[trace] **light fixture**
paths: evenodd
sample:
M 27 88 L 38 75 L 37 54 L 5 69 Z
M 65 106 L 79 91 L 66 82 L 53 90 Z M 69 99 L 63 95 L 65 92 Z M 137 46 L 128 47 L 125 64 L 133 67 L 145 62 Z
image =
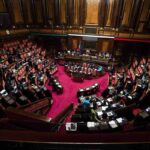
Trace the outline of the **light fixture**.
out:
M 68 34 L 68 36 L 72 36 L 85 37 L 90 37 L 101 38 L 114 39 L 114 36 L 106 36 L 94 35 L 80 34 Z

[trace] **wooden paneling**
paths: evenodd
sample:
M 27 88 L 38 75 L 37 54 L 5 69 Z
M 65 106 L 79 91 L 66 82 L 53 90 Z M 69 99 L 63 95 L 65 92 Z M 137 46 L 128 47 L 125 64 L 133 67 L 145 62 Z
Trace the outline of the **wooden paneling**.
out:
M 86 3 L 86 7 L 87 5 L 86 10 L 86 19 L 85 24 L 88 25 L 92 25 L 90 24 L 94 25 L 98 25 L 98 12 L 99 0 L 87 0 Z
M 113 5 L 112 11 L 113 9 L 112 13 L 111 18 L 111 26 L 112 28 L 116 28 L 117 24 L 117 19 L 119 18 L 118 13 L 119 15 L 119 7 L 120 1 L 116 0 L 114 0 Z
M 79 11 L 79 6 L 80 0 L 74 0 L 74 20 L 73 24 L 76 25 L 80 24 L 79 23 L 79 14 L 80 16 Z
M 59 11 L 60 13 L 60 9 L 59 6 L 60 8 L 60 3 L 59 2 L 61 1 L 57 0 L 54 0 L 54 24 L 56 25 L 60 25 L 60 15 Z
M 107 0 L 107 12 L 106 23 L 105 27 L 106 26 L 110 27 L 112 23 L 112 19 L 114 19 L 113 16 L 115 0 Z
M 59 3 L 60 7 L 60 15 L 59 13 L 60 17 L 60 23 L 62 24 L 66 24 L 66 15 L 67 5 L 67 1 L 65 0 L 60 0 L 60 5 Z
M 12 7 L 14 19 L 14 23 L 16 24 L 23 23 L 23 19 L 21 5 L 20 0 L 11 0 Z
M 68 42 L 69 46 L 68 44 L 69 48 L 74 49 L 79 48 L 79 44 L 80 46 L 82 42 L 82 39 L 79 37 L 70 37 L 68 40 Z
M 99 0 L 99 18 L 98 22 L 99 20 L 99 25 L 100 27 L 104 27 L 105 15 L 105 11 L 106 7 L 105 6 L 106 4 L 104 0 Z
M 150 11 L 150 0 L 145 0 L 143 6 L 140 17 L 139 22 L 138 28 L 138 32 L 142 32 L 144 28 L 144 26 L 146 22 L 149 18 L 150 13 L 149 15 Z
M 54 20 L 54 0 L 46 0 L 47 14 L 48 19 Z
M 61 41 L 61 45 L 62 49 L 67 49 L 67 39 L 66 38 L 62 38 Z
M 118 29 L 121 25 L 121 23 L 123 16 L 124 11 L 123 13 L 124 0 L 118 0 L 120 1 L 116 0 L 117 6 L 118 4 L 118 10 L 117 8 L 115 9 L 116 13 L 116 17 L 115 28 L 117 28 Z
M 36 21 L 36 22 L 41 24 L 42 22 L 43 24 L 43 13 L 42 0 L 36 0 L 34 1 L 35 7 Z
M 72 26 L 73 25 L 74 15 L 74 0 L 67 0 L 67 24 L 68 26 Z
M 98 26 L 96 34 L 107 35 L 111 35 L 115 36 L 123 32 L 128 35 L 132 33 L 138 32 L 145 33 L 150 30 L 150 20 L 149 22 L 150 14 L 149 10 L 150 6 L 150 0 L 0 0 L 0 12 L 9 12 L 9 16 L 11 20 L 12 26 L 16 24 L 16 29 L 20 25 L 30 25 L 40 27 L 49 27 L 53 25 L 53 27 L 61 32 L 63 26 L 63 33 L 67 32 L 68 33 L 75 33 L 82 32 L 85 26 L 93 27 Z M 6 9 L 5 7 L 6 4 Z M 27 26 L 30 27 L 32 26 Z M 132 36 L 127 36 L 130 37 Z
M 80 0 L 68 0 L 67 3 L 67 7 L 68 5 L 67 10 L 67 21 L 68 25 L 72 26 L 76 26 L 79 25 L 79 20 L 80 14 L 79 10 L 80 11 L 79 7 L 80 5 Z
M 32 10 L 31 12 L 32 9 L 31 4 L 31 0 L 22 0 L 23 10 L 24 15 L 25 19 L 25 23 L 28 24 L 32 24 L 33 23 L 32 14 Z
M 137 20 L 138 22 L 138 17 L 140 13 L 140 11 L 142 7 L 142 1 L 140 0 L 134 0 L 134 5 L 132 6 L 134 6 L 132 10 L 130 21 L 130 27 L 132 28 L 136 28 Z
M 122 22 L 122 26 L 127 26 L 128 28 L 130 21 L 130 17 L 133 5 L 134 0 L 124 0 L 124 12 Z
M 78 48 L 78 43 L 79 45 L 78 41 L 79 43 L 78 39 L 72 39 L 72 48 L 74 49 Z
M 101 39 L 99 39 L 98 42 L 98 51 L 101 52 L 111 52 L 113 49 L 113 40 Z
M 149 0 L 145 0 L 144 3 L 143 9 L 141 14 L 140 21 L 146 21 L 148 18 L 149 13 L 150 9 L 150 1 Z
M 85 25 L 86 15 L 86 0 L 80 0 L 79 3 L 80 1 L 79 6 L 79 26 L 84 26 Z
M 104 17 L 105 21 L 105 27 L 114 28 L 116 27 L 117 19 L 119 19 L 119 15 L 118 17 L 119 11 L 119 4 L 121 7 L 120 3 L 121 5 L 121 2 L 117 0 L 106 0 L 105 13 L 105 19 Z
M 6 12 L 6 9 L 4 0 L 0 0 L 0 12 Z

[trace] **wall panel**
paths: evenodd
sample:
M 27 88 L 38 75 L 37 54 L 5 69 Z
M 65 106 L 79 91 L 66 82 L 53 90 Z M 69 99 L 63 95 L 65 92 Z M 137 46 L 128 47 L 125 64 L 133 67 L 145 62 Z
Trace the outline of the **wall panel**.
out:
M 61 38 L 61 45 L 62 49 L 67 49 L 67 39 L 65 38 Z
M 84 26 L 85 25 L 86 17 L 86 0 L 80 0 L 79 3 L 80 1 L 79 6 L 79 24 L 80 26 Z
M 98 19 L 99 17 L 98 22 L 99 20 L 99 25 L 100 27 L 104 27 L 105 20 L 105 16 L 106 4 L 104 0 L 99 0 L 99 14 Z
M 66 19 L 67 15 L 66 17 L 67 5 L 67 1 L 65 0 L 60 0 L 60 4 L 59 2 L 60 8 L 59 6 L 60 10 L 60 15 L 59 13 L 60 17 L 60 23 L 62 24 L 66 24 L 67 23 Z
M 141 14 L 140 21 L 146 21 L 148 18 L 149 13 L 150 9 L 150 0 L 145 0 L 144 3 L 143 9 Z
M 4 0 L 0 0 L 0 12 L 6 12 L 6 9 Z
M 74 49 L 78 48 L 78 43 L 79 45 L 78 41 L 79 43 L 78 39 L 74 39 L 76 38 L 72 39 L 72 48 Z
M 114 0 L 114 7 L 112 17 L 111 23 L 112 21 L 111 26 L 114 28 L 118 27 L 117 26 L 117 20 L 120 16 L 119 15 L 119 9 L 120 1 L 116 0 Z
M 124 12 L 122 22 L 122 24 L 120 25 L 128 27 L 130 22 L 131 13 L 133 5 L 134 0 L 124 0 Z
M 79 11 L 79 6 L 80 0 L 74 0 L 74 19 L 73 23 L 74 25 L 78 25 L 79 23 L 79 14 L 80 16 Z
M 99 0 L 87 0 L 86 3 L 86 7 L 87 5 L 86 10 L 86 19 L 85 24 L 88 25 L 92 24 L 93 25 L 98 25 L 98 12 Z
M 144 0 L 143 6 L 140 17 L 139 22 L 138 28 L 138 32 L 142 32 L 144 28 L 146 22 L 148 21 L 149 17 L 150 13 L 149 15 L 150 11 L 150 0 Z
M 68 25 L 75 26 L 79 25 L 79 21 L 80 11 L 79 13 L 80 9 L 79 8 L 80 4 L 80 0 L 68 0 L 67 3 L 68 8 L 67 11 L 67 21 Z
M 54 23 L 54 0 L 46 0 L 46 4 L 47 14 L 48 20 L 50 21 L 49 24 Z
M 72 26 L 73 25 L 74 15 L 74 0 L 67 0 L 67 24 L 68 26 Z
M 99 39 L 98 42 L 98 51 L 101 52 L 111 52 L 113 49 L 113 40 L 103 39 Z
M 53 24 L 53 27 L 58 29 L 62 33 L 73 33 L 78 32 L 83 33 L 86 25 L 92 27 L 99 26 L 95 29 L 100 32 L 92 33 L 94 34 L 109 35 L 118 36 L 123 33 L 130 37 L 134 35 L 130 33 L 134 33 L 135 31 L 146 33 L 150 30 L 150 0 L 0 0 L 0 12 L 6 12 L 5 15 L 8 12 L 7 16 L 10 18 L 10 22 L 17 27 L 21 27 L 23 25 L 30 25 L 35 26 L 43 25 L 44 28 Z M 64 26 L 64 30 L 62 32 L 62 25 Z
M 122 20 L 124 13 L 123 15 L 124 11 L 123 13 L 124 4 L 124 0 L 118 0 L 120 1 L 116 0 L 116 2 L 118 6 L 118 10 L 116 9 L 115 8 L 116 14 L 115 12 L 116 16 L 116 22 L 113 24 L 115 24 L 115 28 L 118 28 L 116 29 L 120 28 Z
M 42 22 L 43 24 L 43 13 L 42 0 L 36 0 L 34 1 L 35 7 L 35 12 L 36 18 L 36 22 L 41 24 Z
M 23 10 L 23 11 L 25 18 L 25 23 L 28 24 L 32 24 L 33 23 L 32 14 L 32 10 L 31 12 L 32 9 L 31 4 L 31 0 L 22 0 Z
M 69 37 L 68 40 L 68 46 L 70 49 L 74 49 L 79 48 L 79 44 L 81 44 L 82 38 L 78 37 Z
M 13 6 L 11 6 L 13 11 L 14 21 L 15 24 L 23 23 L 22 9 L 21 6 L 20 0 L 11 0 L 11 5 Z
M 54 16 L 54 7 L 55 9 L 54 5 L 55 7 L 54 2 L 56 0 L 46 0 L 46 7 L 45 5 L 46 9 L 47 17 L 47 21 L 49 26 L 53 27 L 55 21 Z
M 56 25 L 60 25 L 60 0 L 54 0 L 54 24 Z
M 142 5 L 142 1 L 140 0 L 134 0 L 134 3 L 131 15 L 130 22 L 130 27 L 132 28 L 136 28 L 136 26 L 140 12 Z
M 114 8 L 115 2 L 114 4 L 115 0 L 107 0 L 107 13 L 105 14 L 107 14 L 106 18 L 106 22 L 105 26 L 106 26 L 110 27 L 112 24 L 112 19 L 114 19 L 113 16 Z

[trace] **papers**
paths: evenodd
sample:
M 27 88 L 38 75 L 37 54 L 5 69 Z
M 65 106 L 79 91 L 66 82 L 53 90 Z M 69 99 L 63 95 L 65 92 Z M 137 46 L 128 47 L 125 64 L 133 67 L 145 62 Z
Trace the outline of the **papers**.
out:
M 116 119 L 119 124 L 122 124 L 123 120 L 122 118 L 118 118 Z
M 97 114 L 98 116 L 102 116 L 103 114 L 103 112 L 102 111 L 98 111 Z
M 109 117 L 114 115 L 115 114 L 111 111 L 109 112 L 107 112 L 107 116 Z
M 87 126 L 88 128 L 92 128 L 95 127 L 95 122 L 87 122 Z
M 97 101 L 99 102 L 96 102 L 97 106 L 101 106 L 101 102 Z
M 112 98 L 108 98 L 107 100 L 108 102 L 112 102 L 114 100 Z
M 7 96 L 8 94 L 6 90 L 4 88 L 0 93 L 2 96 Z
M 107 111 L 105 110 L 109 107 L 107 106 L 102 106 L 102 111 Z
M 149 107 L 145 109 L 147 111 L 145 112 L 150 112 L 150 107 Z
M 67 124 L 66 122 L 65 128 L 66 126 L 66 131 L 77 131 L 77 123 L 69 122 Z
M 113 129 L 118 127 L 117 123 L 113 120 L 108 122 L 111 128 L 113 128 Z

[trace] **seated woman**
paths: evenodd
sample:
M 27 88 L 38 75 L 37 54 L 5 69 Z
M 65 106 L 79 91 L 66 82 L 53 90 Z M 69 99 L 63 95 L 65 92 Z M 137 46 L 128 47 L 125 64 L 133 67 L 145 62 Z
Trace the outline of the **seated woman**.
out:
M 86 99 L 82 102 L 82 107 L 85 109 L 90 107 L 90 100 Z

